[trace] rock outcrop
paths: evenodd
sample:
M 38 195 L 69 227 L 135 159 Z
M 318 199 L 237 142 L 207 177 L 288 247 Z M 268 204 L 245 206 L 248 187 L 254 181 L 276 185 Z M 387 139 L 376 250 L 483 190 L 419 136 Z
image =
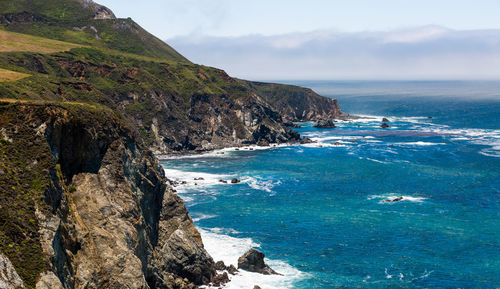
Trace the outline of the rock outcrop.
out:
M 317 121 L 316 122 L 314 125 L 315 128 L 336 128 L 336 126 L 334 120 L 330 119 L 325 119 L 327 120 L 322 119 Z
M 280 275 L 272 269 L 266 264 L 265 265 L 264 259 L 265 255 L 261 252 L 254 249 L 250 249 L 243 255 L 238 259 L 238 269 L 242 269 L 247 271 L 260 273 L 266 275 Z
M 24 284 L 13 266 L 10 261 L 7 257 L 0 253 L 0 288 L 8 289 L 25 288 Z
M 296 86 L 271 83 L 255 82 L 246 81 L 247 85 L 251 88 L 256 91 L 261 98 L 271 105 L 271 107 L 281 115 L 285 121 L 315 121 L 321 119 L 333 119 L 345 116 L 347 115 L 342 112 L 336 99 L 324 97 L 319 95 L 310 89 Z
M 71 105 L 62 106 L 54 105 L 2 104 L 0 108 L 2 130 L 8 138 L 2 137 L 1 146 L 3 154 L 2 171 L 12 171 L 15 177 L 35 178 L 24 174 L 37 175 L 36 186 L 26 181 L 25 188 L 14 185 L 11 174 L 0 174 L 1 194 L 0 205 L 4 214 L 0 214 L 0 221 L 9 223 L 12 227 L 3 228 L 0 235 L 0 248 L 12 262 L 29 288 L 33 288 L 36 282 L 37 288 L 190 288 L 195 285 L 208 284 L 215 275 L 215 263 L 203 247 L 203 243 L 182 201 L 166 184 L 164 173 L 151 151 L 144 147 L 134 133 L 108 109 Z M 16 234 L 30 235 L 26 247 L 19 246 L 15 251 L 3 250 L 15 243 Z M 14 206 L 5 202 L 11 202 L 24 193 L 25 197 Z M 25 263 L 28 256 L 35 259 L 30 262 L 38 266 Z M 26 146 L 30 147 L 34 154 L 25 154 L 30 150 Z M 19 160 L 27 165 L 18 165 Z M 9 205 L 13 210 L 4 210 Z

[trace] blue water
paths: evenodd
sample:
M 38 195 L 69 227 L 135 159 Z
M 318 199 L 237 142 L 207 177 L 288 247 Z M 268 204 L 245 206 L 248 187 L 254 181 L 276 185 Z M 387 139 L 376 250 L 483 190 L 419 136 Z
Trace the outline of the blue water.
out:
M 212 254 L 216 256 L 235 254 L 234 247 L 242 251 L 244 246 L 259 246 L 271 263 L 282 269 L 289 279 L 259 280 L 253 282 L 264 288 L 500 288 L 500 83 L 486 82 L 303 82 L 298 84 L 309 86 L 327 96 L 335 96 L 344 111 L 353 114 L 371 115 L 377 118 L 350 122 L 340 122 L 335 129 L 320 130 L 305 122 L 298 132 L 315 140 L 317 144 L 279 147 L 263 150 L 228 150 L 197 156 L 171 158 L 163 162 L 168 177 L 189 181 L 187 185 L 177 187 L 178 192 L 184 199 Z M 222 184 L 217 179 L 227 179 L 240 177 L 242 184 Z M 389 129 L 379 128 L 383 116 L 391 120 Z M 403 196 L 403 201 L 389 203 L 384 200 Z M 195 176 L 203 176 L 205 180 L 193 181 Z M 242 247 L 233 243 L 242 240 Z M 233 287 L 240 288 L 235 280 Z

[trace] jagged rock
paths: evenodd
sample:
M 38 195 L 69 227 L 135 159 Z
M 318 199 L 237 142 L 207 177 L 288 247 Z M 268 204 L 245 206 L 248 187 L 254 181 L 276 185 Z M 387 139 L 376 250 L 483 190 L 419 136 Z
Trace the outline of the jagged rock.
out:
M 53 272 L 49 271 L 46 272 L 41 274 L 40 278 L 36 285 L 36 289 L 64 289 L 59 279 Z
M 335 120 L 328 119 L 326 120 L 318 120 L 314 125 L 315 128 L 336 128 L 334 121 Z
M 382 120 L 382 122 L 390 122 L 390 120 L 388 120 L 388 119 L 384 117 Z
M 390 126 L 386 123 L 385 122 L 379 127 L 384 128 L 389 128 Z
M 215 264 L 215 269 L 219 271 L 222 271 L 227 269 L 227 268 L 223 261 L 217 261 Z
M 250 249 L 243 255 L 238 259 L 238 269 L 242 269 L 247 271 L 260 273 L 265 275 L 269 275 L 273 274 L 276 275 L 281 275 L 276 272 L 267 265 L 264 261 L 264 254 L 259 251 L 254 249 Z
M 227 267 L 227 271 L 231 274 L 234 275 L 238 272 L 239 272 L 233 264 L 231 264 L 231 265 Z
M 227 273 L 228 272 L 223 272 L 222 274 L 218 274 L 214 277 L 212 278 L 212 282 L 211 282 L 213 286 L 220 286 L 230 281 L 229 277 Z
M 300 141 L 300 144 L 307 144 L 315 142 L 313 141 L 307 137 L 303 137 Z
M 24 284 L 9 259 L 0 252 L 0 288 L 11 289 L 21 288 L 25 288 Z
M 232 184 L 240 183 L 241 181 L 239 179 L 235 178 L 234 177 L 231 181 Z
M 24 132 L 11 135 L 14 145 L 22 149 L 29 136 L 30 149 L 36 151 L 41 176 L 46 176 L 41 181 L 47 184 L 45 195 L 33 196 L 45 201 L 28 213 L 37 218 L 39 238 L 31 238 L 39 243 L 41 266 L 31 270 L 44 270 L 39 273 L 39 288 L 58 288 L 57 279 L 64 288 L 194 288 L 195 284 L 208 284 L 215 273 L 214 262 L 205 250 L 199 233 L 196 229 L 182 201 L 167 184 L 164 171 L 152 153 L 139 142 L 125 124 L 110 111 L 96 112 L 83 106 L 72 111 L 56 105 L 26 105 L 0 106 L 0 112 L 4 118 L 0 124 L 10 131 L 18 130 Z M 50 261 L 48 273 L 42 260 Z M 23 156 L 31 163 L 31 156 L 24 151 Z M 36 129 L 42 127 L 43 131 L 37 135 Z

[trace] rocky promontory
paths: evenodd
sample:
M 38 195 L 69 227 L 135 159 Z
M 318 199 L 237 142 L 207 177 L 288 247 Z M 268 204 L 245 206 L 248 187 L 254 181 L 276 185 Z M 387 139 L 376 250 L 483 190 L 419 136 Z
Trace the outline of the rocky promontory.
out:
M 69 104 L 61 105 L 37 105 L 0 103 L 2 137 L 0 141 L 1 154 L 0 185 L 0 221 L 4 224 L 0 238 L 0 249 L 19 274 L 26 288 L 52 288 L 190 288 L 197 284 L 207 284 L 215 275 L 215 263 L 203 247 L 202 241 L 182 201 L 167 185 L 163 170 L 154 156 L 128 127 L 108 109 Z M 11 272 L 12 280 L 17 280 Z

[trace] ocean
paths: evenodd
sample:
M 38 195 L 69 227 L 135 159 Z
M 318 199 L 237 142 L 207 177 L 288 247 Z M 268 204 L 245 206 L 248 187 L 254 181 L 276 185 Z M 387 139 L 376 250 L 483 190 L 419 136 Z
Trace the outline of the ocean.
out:
M 288 83 L 309 87 L 323 95 L 337 98 L 343 111 L 366 118 L 350 121 L 339 121 L 335 129 L 315 129 L 312 123 L 301 123 L 300 133 L 317 142 L 312 144 L 226 149 L 197 155 L 169 156 L 161 162 L 169 179 L 188 182 L 176 188 L 202 235 L 205 247 L 215 260 L 222 260 L 227 264 L 237 264 L 237 258 L 252 246 L 266 254 L 266 262 L 283 276 L 267 276 L 241 271 L 225 288 L 251 288 L 255 285 L 267 288 L 500 288 L 500 82 L 424 81 L 336 81 L 305 81 Z M 229 180 L 234 177 L 241 179 L 241 184 L 225 184 L 218 180 Z M 380 128 L 382 117 L 388 117 L 390 128 Z M 401 197 L 401 201 L 385 202 Z

